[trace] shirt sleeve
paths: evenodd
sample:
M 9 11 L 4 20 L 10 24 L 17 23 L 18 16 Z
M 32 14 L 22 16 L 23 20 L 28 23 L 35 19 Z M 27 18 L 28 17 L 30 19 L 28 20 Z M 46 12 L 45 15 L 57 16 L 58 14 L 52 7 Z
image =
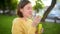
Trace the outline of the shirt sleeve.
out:
M 12 34 L 24 34 L 24 32 L 21 24 L 21 20 L 17 19 L 15 19 L 14 21 L 13 19 L 12 30 Z
M 35 34 L 35 29 L 36 31 L 35 27 L 32 27 L 29 22 L 25 23 L 25 21 L 21 19 L 15 19 L 13 20 L 12 29 L 12 34 Z M 28 25 L 29 23 L 29 27 Z

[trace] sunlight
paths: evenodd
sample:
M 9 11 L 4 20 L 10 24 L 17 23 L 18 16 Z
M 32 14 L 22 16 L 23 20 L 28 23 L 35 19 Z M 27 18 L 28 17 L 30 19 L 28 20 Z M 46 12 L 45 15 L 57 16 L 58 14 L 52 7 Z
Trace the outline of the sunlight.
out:
M 35 5 L 35 1 L 37 0 L 29 0 L 31 3 L 33 7 Z
M 51 1 L 53 0 L 42 0 L 42 2 L 43 2 L 45 6 L 50 6 L 51 5 Z

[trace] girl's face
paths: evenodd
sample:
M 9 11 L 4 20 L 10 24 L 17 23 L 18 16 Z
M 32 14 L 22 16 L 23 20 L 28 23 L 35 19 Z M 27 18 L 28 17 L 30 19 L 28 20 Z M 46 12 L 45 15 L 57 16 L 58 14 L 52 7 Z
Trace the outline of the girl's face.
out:
M 22 12 L 24 17 L 32 17 L 32 7 L 31 3 L 28 3 L 28 4 L 24 6 L 25 7 L 21 9 L 21 13 Z

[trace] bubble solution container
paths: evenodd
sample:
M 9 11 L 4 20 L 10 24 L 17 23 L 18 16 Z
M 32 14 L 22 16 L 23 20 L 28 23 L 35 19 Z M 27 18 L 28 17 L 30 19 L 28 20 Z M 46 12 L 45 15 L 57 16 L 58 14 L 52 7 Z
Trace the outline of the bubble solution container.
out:
M 38 24 L 38 34 L 41 34 L 42 26 L 42 24 Z

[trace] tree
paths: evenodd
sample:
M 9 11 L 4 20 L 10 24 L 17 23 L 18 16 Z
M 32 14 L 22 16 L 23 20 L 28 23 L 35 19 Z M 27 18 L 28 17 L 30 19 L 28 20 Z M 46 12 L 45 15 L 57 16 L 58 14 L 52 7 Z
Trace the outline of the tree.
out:
M 57 2 L 60 2 L 60 0 L 57 0 Z
M 51 4 L 47 9 L 44 14 L 42 20 L 41 18 L 41 22 L 45 22 L 45 20 L 47 16 L 54 7 L 56 3 L 57 0 L 52 0 Z
M 1 0 L 0 3 L 0 9 L 3 10 L 3 15 L 5 13 L 4 10 L 5 12 L 6 6 L 6 0 Z
M 5 14 L 5 10 L 8 9 L 10 11 L 8 13 L 12 12 L 11 11 L 11 10 L 15 10 L 16 9 L 18 0 L 1 0 L 0 3 L 0 9 L 3 10 L 3 14 Z
M 44 8 L 45 7 L 42 1 L 40 0 L 35 1 L 36 4 L 33 6 L 33 8 L 35 11 L 34 16 L 36 16 L 36 15 L 39 11 L 39 10 Z
M 16 0 L 7 0 L 11 2 L 8 2 L 8 7 L 7 5 L 9 12 L 8 10 L 8 14 L 10 14 L 11 10 L 16 10 L 17 6 L 17 2 L 19 1 Z
M 44 7 L 44 5 L 42 1 L 40 0 L 35 1 L 36 3 L 37 4 L 33 7 L 34 11 L 35 9 L 38 14 L 39 10 L 39 9 L 43 9 Z

